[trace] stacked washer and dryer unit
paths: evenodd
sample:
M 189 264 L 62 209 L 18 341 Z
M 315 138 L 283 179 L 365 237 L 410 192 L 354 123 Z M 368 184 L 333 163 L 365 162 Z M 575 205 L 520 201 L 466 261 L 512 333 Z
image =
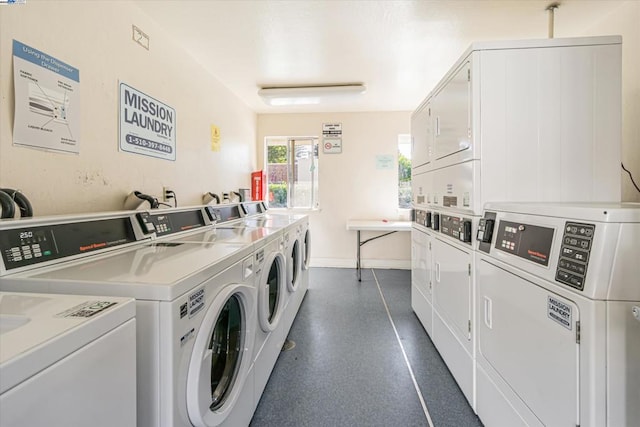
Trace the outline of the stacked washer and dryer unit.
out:
M 58 217 L 0 223 L 3 265 L 0 289 L 30 292 L 117 295 L 136 298 L 137 324 L 137 426 L 188 426 L 248 425 L 256 405 L 254 382 L 255 342 L 257 337 L 259 292 L 256 272 L 259 264 L 254 258 L 254 250 L 264 238 L 259 230 L 247 231 L 216 229 L 215 224 L 222 217 L 220 209 L 208 206 L 182 209 Z M 27 261 L 11 255 L 9 242 L 27 235 L 38 236 L 44 257 Z M 226 220 L 237 219 L 228 214 Z
M 499 201 L 522 202 L 620 202 L 621 92 L 621 38 L 616 36 L 480 43 L 472 44 L 412 115 L 414 222 L 412 232 L 412 307 L 443 358 L 470 404 L 483 420 L 491 419 L 478 396 L 477 357 L 482 338 L 478 333 L 477 234 L 485 203 Z

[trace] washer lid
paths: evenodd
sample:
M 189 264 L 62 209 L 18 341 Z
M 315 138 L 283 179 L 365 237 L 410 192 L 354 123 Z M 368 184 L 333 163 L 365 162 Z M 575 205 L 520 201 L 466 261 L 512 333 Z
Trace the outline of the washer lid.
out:
M 0 393 L 4 392 L 117 327 L 135 316 L 135 302 L 132 298 L 20 293 L 0 292 Z
M 263 239 L 268 231 L 262 228 L 255 228 L 241 227 L 229 228 L 215 227 L 202 232 L 196 233 L 186 236 L 178 237 L 171 240 L 173 242 L 184 242 L 188 243 L 192 242 L 199 243 L 236 243 L 253 244 Z
M 153 243 L 146 243 L 131 249 L 88 261 L 74 263 L 70 265 L 53 267 L 4 277 L 3 289 L 36 291 L 48 289 L 58 292 L 109 295 L 123 295 L 140 299 L 162 301 L 171 301 L 253 252 L 252 247 L 245 244 L 189 243 L 161 241 Z

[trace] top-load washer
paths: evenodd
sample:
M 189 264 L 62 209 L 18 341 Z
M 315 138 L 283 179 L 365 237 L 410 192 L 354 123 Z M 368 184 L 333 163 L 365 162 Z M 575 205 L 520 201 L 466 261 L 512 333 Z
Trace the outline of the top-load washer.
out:
M 640 204 L 491 204 L 486 205 L 477 236 L 477 393 L 478 415 L 486 425 L 624 426 L 637 425 L 640 415 L 637 395 L 640 385 L 640 290 L 638 279 L 640 275 Z
M 136 426 L 136 396 L 135 301 L 130 298 L 100 297 L 0 292 L 0 423 L 3 427 L 76 426 Z
M 63 225 L 53 220 L 14 221 L 0 224 L 0 241 L 5 241 L 4 236 L 21 236 L 25 233 L 42 236 L 49 244 L 46 257 L 74 258 L 83 252 L 114 246 L 113 242 L 127 244 L 138 241 L 129 247 L 47 267 L 40 267 L 6 256 L 6 249 L 2 247 L 4 266 L 9 273 L 2 277 L 1 289 L 15 291 L 113 295 L 136 297 L 137 331 L 138 426 L 235 426 L 249 424 L 254 407 L 252 359 L 256 322 L 256 292 L 253 268 L 253 249 L 250 245 L 229 243 L 149 241 L 145 236 L 155 237 L 157 232 L 166 236 L 164 225 L 181 232 L 207 224 L 205 207 L 188 212 L 168 213 L 161 223 L 154 223 L 155 217 L 143 212 L 69 218 Z M 70 227 L 74 227 L 74 234 L 63 233 Z

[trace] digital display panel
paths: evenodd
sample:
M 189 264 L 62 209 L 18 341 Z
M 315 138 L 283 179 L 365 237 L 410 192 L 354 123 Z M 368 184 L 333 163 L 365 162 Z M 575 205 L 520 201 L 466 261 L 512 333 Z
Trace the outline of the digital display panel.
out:
M 0 249 L 7 270 L 89 252 L 116 247 L 136 240 L 129 218 L 116 218 L 112 219 L 93 221 L 13 229 L 0 231 Z

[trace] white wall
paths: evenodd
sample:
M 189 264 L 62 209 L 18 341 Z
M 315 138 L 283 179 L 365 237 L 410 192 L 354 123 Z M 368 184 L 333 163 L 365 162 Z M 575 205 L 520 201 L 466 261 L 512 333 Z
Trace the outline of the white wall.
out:
M 629 1 L 602 18 L 601 22 L 586 31 L 584 35 L 596 35 L 613 34 L 622 35 L 623 39 L 622 52 L 622 94 L 623 102 L 622 161 L 627 169 L 631 171 L 635 180 L 636 184 L 640 185 L 640 1 Z M 640 202 L 640 194 L 633 186 L 627 173 L 622 171 L 622 201 Z
M 310 212 L 310 224 L 312 235 L 312 266 L 354 267 L 356 252 L 356 231 L 346 231 L 346 219 L 399 219 L 401 214 L 397 207 L 397 167 L 392 170 L 376 170 L 376 155 L 393 155 L 397 165 L 397 135 L 410 133 L 410 112 L 378 112 L 369 113 L 274 114 L 258 116 L 258 163 L 263 165 L 264 140 L 265 136 L 317 136 L 321 139 L 322 123 L 342 123 L 343 149 L 342 154 L 324 154 L 320 147 L 319 160 L 319 189 L 320 211 Z M 410 232 L 394 234 L 369 243 L 362 248 L 362 259 L 364 267 L 410 268 Z M 378 234 L 363 232 L 362 239 Z M 409 219 L 407 211 L 403 219 Z
M 36 215 L 113 210 L 119 210 L 126 195 L 133 189 L 160 196 L 163 184 L 174 188 L 181 206 L 200 204 L 202 194 L 207 191 L 219 192 L 250 186 L 250 172 L 256 169 L 256 115 L 166 36 L 164 31 L 131 3 L 122 1 L 41 1 L 29 0 L 26 5 L 0 6 L 0 181 L 0 187 L 19 188 L 32 202 Z M 13 38 L 80 69 L 81 117 L 80 155 L 62 154 L 12 146 L 14 109 L 12 43 Z M 173 107 L 177 116 L 177 158 L 174 162 L 118 151 L 119 80 Z M 132 41 L 132 23 L 150 36 L 150 51 L 145 50 Z M 212 152 L 210 148 L 210 124 L 221 128 L 221 152 Z

